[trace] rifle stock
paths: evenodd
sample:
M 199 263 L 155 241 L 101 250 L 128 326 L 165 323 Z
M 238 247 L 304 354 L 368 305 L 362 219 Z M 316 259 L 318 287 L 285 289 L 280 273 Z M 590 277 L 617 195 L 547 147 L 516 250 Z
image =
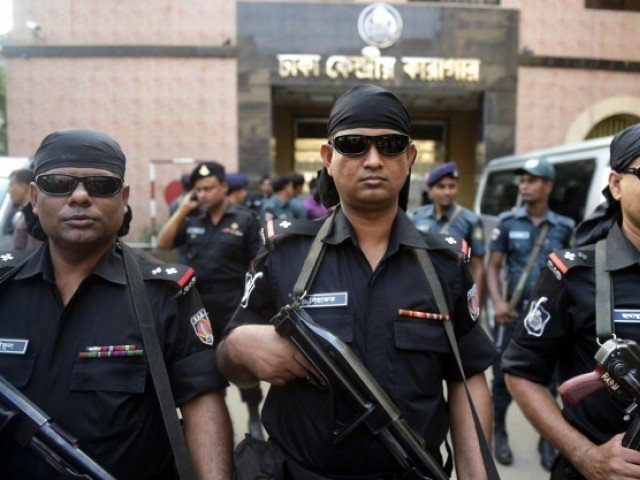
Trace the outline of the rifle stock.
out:
M 398 408 L 379 385 L 359 359 L 347 345 L 329 331 L 315 323 L 306 311 L 299 307 L 287 305 L 271 320 L 278 334 L 290 340 L 316 369 L 330 388 L 338 390 L 356 411 L 356 416 L 352 422 L 343 426 L 334 426 L 333 443 L 338 444 L 357 427 L 362 424 L 366 425 L 372 433 L 381 439 L 405 472 L 405 479 L 429 479 L 446 480 L 448 476 L 439 464 L 424 448 L 424 442 L 404 421 Z
M 116 480 L 78 448 L 77 442 L 58 426 L 52 422 L 50 418 L 4 378 L 0 374 L 0 433 L 10 434 L 17 443 L 32 450 L 66 478 L 93 480 Z

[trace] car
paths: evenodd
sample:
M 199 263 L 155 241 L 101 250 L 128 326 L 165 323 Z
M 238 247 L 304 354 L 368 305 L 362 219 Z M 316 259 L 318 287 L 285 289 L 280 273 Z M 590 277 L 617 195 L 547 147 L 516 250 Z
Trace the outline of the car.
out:
M 12 243 L 12 234 L 13 228 L 12 221 L 12 217 L 15 213 L 15 209 L 8 194 L 9 178 L 10 173 L 18 169 L 31 167 L 31 160 L 27 157 L 0 157 L 0 226 L 2 227 L 0 231 L 0 251 L 6 251 L 11 249 Z

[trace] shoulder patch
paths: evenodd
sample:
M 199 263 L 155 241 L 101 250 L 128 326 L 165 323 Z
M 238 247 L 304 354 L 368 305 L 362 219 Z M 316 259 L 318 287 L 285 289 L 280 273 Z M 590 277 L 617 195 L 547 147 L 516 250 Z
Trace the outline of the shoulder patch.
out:
M 589 268 L 595 266 L 595 252 L 592 247 L 591 249 L 570 249 L 553 252 L 548 256 L 547 265 L 559 281 L 573 268 L 582 267 Z
M 276 219 L 269 220 L 261 230 L 261 237 L 265 246 L 271 249 L 275 246 L 278 241 L 288 236 L 299 235 L 316 236 L 323 223 L 322 221 L 298 220 L 285 220 Z

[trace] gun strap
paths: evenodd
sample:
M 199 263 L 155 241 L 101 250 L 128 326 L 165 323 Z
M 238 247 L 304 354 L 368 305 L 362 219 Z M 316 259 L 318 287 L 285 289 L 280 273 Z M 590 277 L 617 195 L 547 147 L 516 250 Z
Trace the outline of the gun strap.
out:
M 609 272 L 606 269 L 606 239 L 596 242 L 595 255 L 595 277 L 596 299 L 595 311 L 596 321 L 596 332 L 598 341 L 601 345 L 615 336 L 615 328 L 612 314 L 612 302 L 611 279 Z
M 122 251 L 123 260 L 134 309 L 142 336 L 144 347 L 157 397 L 167 433 L 174 456 L 180 480 L 193 480 L 195 477 L 183 430 L 178 418 L 175 404 L 163 355 L 157 333 L 149 300 L 145 289 L 141 272 L 130 247 L 123 242 L 119 241 Z
M 542 228 L 537 237 L 533 248 L 513 293 L 509 301 L 509 307 L 514 311 L 520 300 L 526 284 L 534 264 L 540 251 L 545 238 L 549 229 L 549 224 L 545 223 Z
M 323 241 L 331 229 L 335 215 L 335 209 L 326 219 L 316 235 L 302 267 L 301 271 L 294 286 L 293 293 L 293 298 L 298 301 L 305 296 L 313 281 L 316 275 L 325 252 L 325 245 Z
M 488 480 L 500 480 L 492 454 L 481 425 L 473 400 L 469 391 L 454 331 L 453 326 L 450 320 L 444 320 L 444 327 L 461 376 L 467 398 L 469 403 L 483 461 Z M 434 295 L 440 313 L 449 316 L 449 311 L 442 287 L 441 281 L 437 275 L 435 268 L 426 250 L 422 249 L 414 249 L 415 254 L 421 266 Z
M 444 234 L 448 233 L 448 230 L 460 213 L 462 209 L 459 205 L 456 205 L 453 213 L 449 220 L 447 221 L 445 225 L 443 225 L 439 231 L 440 234 Z

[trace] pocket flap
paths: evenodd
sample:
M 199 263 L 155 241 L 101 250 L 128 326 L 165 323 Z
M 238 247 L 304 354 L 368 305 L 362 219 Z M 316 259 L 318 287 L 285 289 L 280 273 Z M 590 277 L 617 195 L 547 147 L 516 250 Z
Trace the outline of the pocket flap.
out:
M 18 388 L 23 387 L 26 385 L 30 378 L 35 364 L 35 356 L 28 355 L 9 355 L 5 354 L 0 356 L 0 373 L 14 386 Z
M 113 391 L 131 393 L 144 393 L 147 369 L 145 360 L 141 358 L 105 358 L 101 359 L 77 359 L 73 368 L 71 380 L 71 390 L 78 391 Z
M 394 321 L 395 346 L 399 349 L 416 350 L 433 352 L 446 353 L 450 353 L 450 348 L 444 327 L 439 321 L 421 320 L 413 320 L 409 321 Z

